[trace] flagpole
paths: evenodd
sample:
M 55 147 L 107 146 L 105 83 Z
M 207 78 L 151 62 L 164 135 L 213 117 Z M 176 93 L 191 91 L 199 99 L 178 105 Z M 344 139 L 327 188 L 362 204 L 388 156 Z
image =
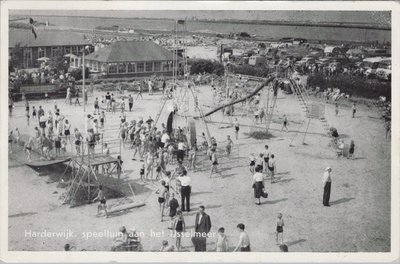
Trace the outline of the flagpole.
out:
M 83 50 L 83 57 L 82 61 L 83 65 L 82 70 L 83 88 L 83 108 L 85 113 L 86 108 L 85 87 L 85 47 Z

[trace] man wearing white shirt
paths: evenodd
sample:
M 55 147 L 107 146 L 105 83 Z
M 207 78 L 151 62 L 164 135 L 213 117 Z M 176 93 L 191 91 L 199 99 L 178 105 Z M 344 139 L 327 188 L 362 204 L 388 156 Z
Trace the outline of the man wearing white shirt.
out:
M 181 196 L 181 207 L 182 211 L 185 211 L 190 212 L 190 205 L 191 183 L 191 179 L 188 175 L 187 177 L 187 171 L 185 170 L 182 171 L 182 176 L 176 178 L 179 180 L 181 184 L 181 190 L 180 188 Z M 186 205 L 185 207 L 185 203 L 186 201 Z
M 328 166 L 325 170 L 322 181 L 324 187 L 323 200 L 323 205 L 328 207 L 330 206 L 329 204 L 331 188 L 331 181 L 332 183 L 331 176 L 331 171 L 332 171 L 331 167 Z

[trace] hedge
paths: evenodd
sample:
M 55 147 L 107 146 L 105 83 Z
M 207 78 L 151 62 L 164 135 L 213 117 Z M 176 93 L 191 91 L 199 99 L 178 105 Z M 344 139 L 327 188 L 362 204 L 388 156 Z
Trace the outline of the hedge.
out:
M 350 95 L 362 97 L 372 99 L 376 99 L 380 96 L 385 96 L 389 101 L 391 98 L 391 83 L 368 79 L 362 77 L 344 74 L 340 74 L 333 76 L 329 77 L 324 75 L 320 73 L 309 75 L 307 81 L 307 85 L 314 88 L 316 87 L 320 87 L 320 91 L 323 91 L 328 88 L 339 88 L 343 92 Z

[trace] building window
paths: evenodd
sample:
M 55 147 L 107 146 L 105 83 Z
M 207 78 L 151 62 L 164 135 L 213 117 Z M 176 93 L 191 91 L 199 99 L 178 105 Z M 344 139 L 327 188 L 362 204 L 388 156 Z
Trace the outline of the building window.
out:
M 172 62 L 163 62 L 162 65 L 162 71 L 169 71 L 170 67 L 170 64 L 172 64 Z
M 151 66 L 153 66 L 152 62 L 146 62 L 146 72 L 152 72 L 153 71 L 153 67 Z
M 56 47 L 51 47 L 51 57 L 55 57 L 57 53 L 58 48 Z
M 71 47 L 67 46 L 66 48 L 65 46 L 65 54 L 70 54 L 71 52 Z
M 154 71 L 157 72 L 161 71 L 161 62 L 154 62 Z
M 117 73 L 117 64 L 110 64 L 109 67 L 109 73 Z
M 133 63 L 128 63 L 128 72 L 135 72 L 135 64 Z
M 38 48 L 38 58 L 46 57 L 46 49 L 44 48 Z
M 118 64 L 118 73 L 126 73 L 126 64 L 125 63 L 122 63 Z
M 144 63 L 137 63 L 137 72 L 144 72 Z
M 25 59 L 24 63 L 26 67 L 31 67 L 32 65 L 32 48 L 26 48 L 23 50 L 24 56 L 24 61 Z

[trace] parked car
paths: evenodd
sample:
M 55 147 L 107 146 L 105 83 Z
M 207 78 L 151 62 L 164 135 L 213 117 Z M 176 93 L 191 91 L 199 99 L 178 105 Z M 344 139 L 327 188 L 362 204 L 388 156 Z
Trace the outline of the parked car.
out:
M 375 78 L 376 76 L 376 70 L 378 67 L 379 63 L 388 58 L 380 57 L 373 57 L 371 58 L 367 58 L 363 60 L 362 64 L 361 64 L 364 70 L 364 75 L 368 78 Z
M 380 62 L 379 61 L 378 67 L 376 70 L 376 74 L 377 78 L 381 80 L 385 80 L 390 81 L 391 79 L 391 59 L 387 59 Z

